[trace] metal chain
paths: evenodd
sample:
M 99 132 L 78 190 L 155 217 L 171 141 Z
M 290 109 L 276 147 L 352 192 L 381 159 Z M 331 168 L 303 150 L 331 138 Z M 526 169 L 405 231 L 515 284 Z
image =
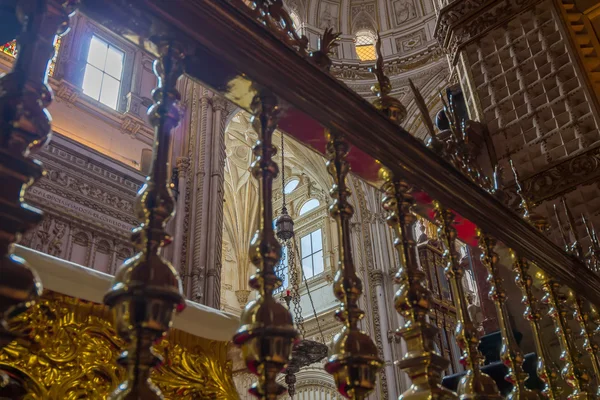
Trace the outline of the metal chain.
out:
M 285 134 L 281 133 L 281 164 L 282 180 L 281 178 L 282 186 L 282 210 L 287 208 L 286 207 L 285 178 L 285 167 L 284 146 L 284 135 Z
M 305 331 L 303 318 L 302 313 L 302 309 L 300 303 L 301 297 L 300 299 L 298 270 L 295 263 L 296 257 L 293 257 L 294 254 L 295 240 L 288 240 L 286 244 L 287 245 L 288 253 L 292 255 L 290 258 L 288 255 L 288 266 L 290 273 L 290 278 L 292 289 L 292 301 L 294 306 L 295 320 L 296 326 L 302 338 L 306 337 L 305 336 Z
M 306 277 L 303 270 L 301 265 L 300 270 L 301 268 L 302 276 L 307 292 L 307 295 L 309 299 L 318 329 L 319 333 L 321 337 L 321 342 L 325 345 L 325 340 L 319 321 L 311 294 Z M 297 258 L 301 260 L 298 248 L 296 244 L 295 236 L 293 239 L 295 252 Z M 291 257 L 294 258 L 296 257 Z
M 284 277 L 286 258 L 286 253 L 282 251 L 281 254 L 281 258 L 278 264 L 276 265 L 275 270 L 275 274 L 282 282 L 281 286 L 279 286 L 276 290 L 275 288 L 274 295 L 283 291 L 284 287 L 285 275 Z

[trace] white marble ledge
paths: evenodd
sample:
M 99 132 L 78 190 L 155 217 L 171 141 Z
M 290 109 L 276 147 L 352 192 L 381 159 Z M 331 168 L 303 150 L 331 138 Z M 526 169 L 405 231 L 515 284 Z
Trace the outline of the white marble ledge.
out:
M 24 247 L 15 245 L 15 254 L 25 259 L 37 272 L 45 289 L 92 302 L 101 303 L 104 295 L 109 288 L 112 281 L 112 276 L 107 274 Z M 191 301 L 186 300 L 186 309 L 174 317 L 174 327 L 190 334 L 211 340 L 226 341 L 231 339 L 239 325 L 239 320 L 238 316 L 220 311 Z

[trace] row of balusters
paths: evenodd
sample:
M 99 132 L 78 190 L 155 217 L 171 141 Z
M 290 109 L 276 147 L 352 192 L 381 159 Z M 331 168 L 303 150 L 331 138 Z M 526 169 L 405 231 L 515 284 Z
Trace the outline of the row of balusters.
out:
M 131 346 L 125 362 L 128 367 L 127 381 L 120 386 L 110 398 L 160 398 L 161 394 L 149 380 L 149 372 L 157 361 L 150 344 L 168 330 L 172 311 L 183 307 L 180 283 L 171 265 L 159 256 L 160 248 L 169 242 L 164 228 L 174 206 L 166 179 L 170 132 L 178 122 L 176 81 L 183 72 L 183 49 L 167 37 L 158 38 L 159 57 L 155 68 L 159 83 L 149 115 L 156 134 L 152 172 L 139 198 L 141 224 L 131 237 L 139 253 L 120 268 L 105 301 L 115 312 L 117 330 Z M 464 271 L 455 248 L 457 234 L 452 211 L 435 201 L 435 212 L 439 236 L 445 248 L 446 272 L 456 305 L 458 321 L 456 335 L 466 372 L 455 393 L 441 386 L 442 375 L 449 362 L 436 352 L 434 342 L 439 329 L 429 322 L 428 315 L 432 306 L 432 296 L 419 263 L 413 227 L 415 219 L 412 185 L 382 166 L 381 173 L 385 195 L 383 206 L 389 214 L 388 222 L 395 234 L 395 246 L 401 264 L 394 281 L 400 285 L 395 297 L 395 308 L 404 318 L 405 323 L 396 333 L 406 341 L 407 351 L 396 364 L 412 379 L 412 385 L 401 398 L 477 399 L 498 398 L 500 393 L 492 379 L 482 372 L 477 330 L 469 316 L 461 282 Z M 286 391 L 277 381 L 277 376 L 289 360 L 297 335 L 290 312 L 272 296 L 278 281 L 274 269 L 282 251 L 273 231 L 272 185 L 278 171 L 272 137 L 282 111 L 277 96 L 255 86 L 256 95 L 252 104 L 252 122 L 260 136 L 254 149 L 252 174 L 260 183 L 260 226 L 251 243 L 250 253 L 257 270 L 250 280 L 251 287 L 257 291 L 256 299 L 248 304 L 242 313 L 241 326 L 232 341 L 242 347 L 247 366 L 259 379 L 250 389 L 258 398 L 273 400 Z M 582 364 L 582 356 L 569 325 L 571 313 L 579 323 L 585 351 L 590 355 L 595 375 L 599 377 L 598 348 L 594 341 L 599 315 L 578 293 L 572 296 L 574 312 L 570 311 L 564 288 L 550 276 L 539 274 L 543 291 L 562 351 L 562 368 L 558 370 L 548 356 L 542 333 L 542 307 L 535 293 L 530 262 L 513 252 L 513 270 L 523 293 L 523 300 L 536 344 L 539 376 L 546 386 L 540 393 L 527 389 L 522 367 L 523 357 L 512 334 L 493 232 L 479 232 L 480 244 L 492 287 L 490 295 L 496 306 L 503 340 L 502 359 L 508 368 L 507 380 L 513 384 L 510 398 L 591 399 L 597 396 L 591 377 Z M 1 162 L 4 174 L 28 187 L 31 177 L 40 176 L 39 167 L 30 163 L 28 156 L 47 137 L 50 130 L 49 119 L 44 110 L 51 100 L 46 82 L 54 35 L 63 31 L 76 2 L 39 1 L 32 9 L 21 10 L 32 22 L 25 25 L 19 41 L 20 50 L 13 71 L 0 79 L 0 103 L 3 107 Z M 325 368 L 334 378 L 340 394 L 352 399 L 364 399 L 375 389 L 378 372 L 383 364 L 376 346 L 359 325 L 364 313 L 358 306 L 363 289 L 352 257 L 350 223 L 353 213 L 346 180 L 350 167 L 346 157 L 350 149 L 341 132 L 327 131 L 327 168 L 333 179 L 331 214 L 337 221 L 340 247 L 338 268 L 332 290 L 341 303 L 335 315 L 343 327 L 333 340 L 331 353 Z M 42 289 L 34 277 L 21 274 L 27 267 L 10 256 L 10 244 L 39 218 L 30 210 L 28 215 L 14 214 L 12 226 L 2 225 L 6 232 L 0 286 L 25 287 L 29 306 Z M 380 101 L 374 105 L 400 125 L 401 105 L 392 101 Z M 527 201 L 523 199 L 524 217 L 543 231 L 547 224 L 528 210 Z M 3 207 L 22 207 L 17 194 L 6 191 Z M 2 314 L 23 304 L 22 297 L 2 304 Z M 379 98 L 389 100 L 389 82 L 380 79 Z M 19 162 L 27 164 L 24 172 L 17 171 Z
M 395 296 L 395 308 L 403 316 L 405 323 L 396 333 L 405 340 L 407 351 L 396 364 L 412 379 L 412 386 L 403 394 L 404 398 L 502 398 L 494 380 L 482 371 L 483 359 L 478 347 L 480 342 L 477 328 L 470 318 L 462 281 L 465 272 L 456 244 L 455 213 L 434 200 L 435 218 L 439 237 L 445 250 L 446 274 L 456 308 L 458 323 L 455 334 L 461 353 L 461 361 L 466 370 L 455 393 L 442 386 L 442 377 L 450 362 L 437 353 L 434 342 L 440 331 L 427 319 L 434 301 L 418 258 L 414 226 L 417 219 L 412 209 L 415 203 L 410 184 L 383 166 L 381 172 L 384 196 L 383 207 L 388 213 L 388 222 L 394 233 L 400 265 L 394 282 L 400 286 Z M 598 349 L 594 338 L 597 332 L 598 314 L 593 306 L 580 296 L 572 293 L 551 277 L 537 269 L 532 277 L 532 264 L 511 249 L 512 267 L 516 282 L 523 294 L 524 316 L 530 323 L 538 359 L 537 372 L 544 385 L 543 391 L 529 389 L 526 384 L 527 376 L 523 369 L 524 357 L 514 336 L 507 305 L 507 297 L 497 251 L 498 244 L 492 233 L 478 231 L 479 246 L 482 252 L 482 261 L 489 274 L 490 298 L 495 305 L 502 339 L 501 359 L 508 369 L 505 380 L 513 385 L 508 398 L 591 399 L 600 395 L 594 381 L 582 362 L 582 350 L 588 353 L 595 376 L 599 376 Z M 258 269 L 251 282 L 257 290 L 257 299 L 248 305 L 242 316 L 242 326 L 234 341 L 244 348 L 248 364 L 260 377 L 252 390 L 259 398 L 275 398 L 285 390 L 276 383 L 277 373 L 285 364 L 295 338 L 291 319 L 260 320 L 261 316 L 282 313 L 272 295 L 275 279 L 273 268 L 277 259 L 276 243 L 271 223 L 271 193 L 263 188 L 270 188 L 277 169 L 272 157 L 276 150 L 271 141 L 278 107 L 274 96 L 259 94 L 253 119 L 260 123 L 253 173 L 259 180 L 262 188 L 263 219 L 262 228 L 255 237 L 251 254 L 261 254 L 254 259 Z M 331 353 L 325 368 L 334 378 L 340 394 L 352 399 L 364 399 L 375 387 L 377 374 L 382 365 L 376 346 L 368 335 L 361 331 L 359 322 L 365 313 L 357 305 L 362 292 L 362 283 L 357 275 L 352 255 L 349 221 L 353 213 L 346 180 L 350 167 L 346 158 L 350 148 L 342 134 L 327 130 L 327 170 L 333 178 L 331 216 L 337 220 L 340 249 L 338 268 L 333 285 L 334 294 L 341 302 L 335 317 L 342 323 L 342 330 L 333 340 Z M 562 352 L 560 370 L 551 357 L 543 334 L 542 319 L 545 313 L 552 319 Z M 523 197 L 523 216 L 543 233 L 548 228 L 544 218 L 529 211 L 527 200 Z M 282 346 L 264 346 L 265 337 L 285 340 Z M 572 330 L 570 323 L 574 317 L 581 330 L 577 337 Z M 538 281 L 545 296 L 539 299 L 534 286 Z M 578 337 L 583 339 L 583 349 L 578 346 Z M 253 337 L 250 332 L 259 327 L 260 331 Z

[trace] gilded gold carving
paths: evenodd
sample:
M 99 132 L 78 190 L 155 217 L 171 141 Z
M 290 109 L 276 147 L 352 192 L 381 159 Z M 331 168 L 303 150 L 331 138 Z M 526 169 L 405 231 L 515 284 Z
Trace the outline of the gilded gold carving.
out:
M 0 350 L 0 368 L 13 375 L 22 392 L 29 391 L 28 397 L 16 397 L 31 400 L 62 400 L 77 399 L 104 400 L 125 377 L 125 369 L 117 363 L 117 359 L 127 345 L 113 330 L 109 309 L 103 305 L 85 301 L 47 291 L 37 305 L 11 321 L 11 328 L 26 339 L 11 342 L 6 348 Z M 212 341 L 196 337 L 174 329 L 167 338 L 154 347 L 156 352 L 164 356 L 165 362 L 152 375 L 153 380 L 168 399 L 238 399 L 233 382 L 230 362 L 226 360 L 227 342 Z M 5 394 L 0 384 L 0 398 Z

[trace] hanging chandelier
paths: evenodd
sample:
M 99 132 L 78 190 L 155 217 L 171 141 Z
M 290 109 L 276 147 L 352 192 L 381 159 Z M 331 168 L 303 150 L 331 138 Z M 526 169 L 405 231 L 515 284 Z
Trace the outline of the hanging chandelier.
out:
M 294 346 L 291 359 L 284 371 L 286 383 L 288 387 L 288 393 L 292 399 L 295 393 L 296 374 L 302 368 L 322 360 L 327 356 L 328 348 L 324 343 L 324 339 L 317 316 L 312 297 L 301 266 L 300 267 L 301 279 L 299 275 L 295 260 L 300 258 L 296 241 L 294 235 L 294 222 L 287 210 L 285 194 L 285 170 L 284 137 L 281 133 L 282 206 L 281 215 L 275 220 L 276 234 L 283 247 L 287 249 L 287 261 L 283 256 L 276 270 L 276 274 L 283 282 L 285 278 L 285 266 L 286 260 L 290 278 L 291 290 L 287 289 L 282 297 L 290 310 L 293 303 L 294 322 L 301 338 Z M 321 342 L 307 339 L 306 334 L 300 301 L 300 279 L 304 282 L 321 338 Z

